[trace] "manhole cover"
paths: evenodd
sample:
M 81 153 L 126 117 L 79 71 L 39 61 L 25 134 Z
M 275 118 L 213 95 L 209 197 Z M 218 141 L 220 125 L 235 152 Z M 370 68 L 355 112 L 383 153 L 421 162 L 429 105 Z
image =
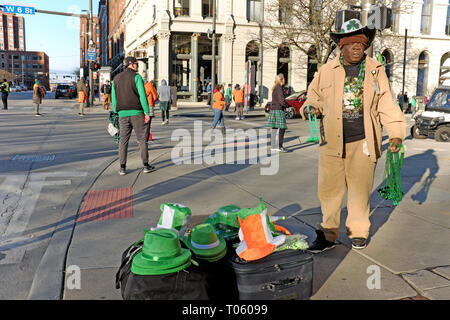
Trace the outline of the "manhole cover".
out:
M 12 159 L 14 161 L 36 162 L 43 161 L 52 161 L 55 159 L 55 155 L 41 155 L 37 154 L 31 155 L 23 155 L 17 154 L 19 155 L 15 155 Z

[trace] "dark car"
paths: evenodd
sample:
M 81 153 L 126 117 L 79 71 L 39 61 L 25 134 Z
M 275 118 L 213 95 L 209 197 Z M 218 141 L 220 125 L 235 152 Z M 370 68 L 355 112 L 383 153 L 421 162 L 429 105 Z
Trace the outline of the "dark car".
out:
M 290 107 L 285 109 L 285 115 L 287 119 L 292 119 L 295 117 L 301 117 L 300 113 L 300 109 L 304 103 L 306 99 L 306 91 L 299 91 L 301 92 L 296 92 L 286 97 L 286 101 L 289 105 Z M 265 111 L 267 115 L 270 111 L 271 105 L 271 101 L 268 101 L 265 107 Z
M 78 95 L 76 85 L 71 85 L 70 87 L 72 91 L 72 96 L 73 98 L 77 97 L 77 93 Z
M 74 97 L 73 94 L 73 90 L 70 85 L 58 85 L 56 88 L 55 95 L 55 99 L 57 99 L 60 97 L 67 97 L 71 99 Z

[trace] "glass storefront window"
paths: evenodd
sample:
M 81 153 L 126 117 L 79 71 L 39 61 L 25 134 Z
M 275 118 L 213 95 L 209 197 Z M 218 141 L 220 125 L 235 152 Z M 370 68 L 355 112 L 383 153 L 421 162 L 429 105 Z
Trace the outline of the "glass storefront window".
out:
M 170 81 L 170 85 L 177 87 L 178 92 L 190 92 L 191 72 L 191 57 L 189 56 L 191 53 L 191 34 L 173 34 L 171 39 L 172 45 L 172 75 Z
M 174 13 L 175 17 L 184 16 L 189 16 L 189 4 L 190 0 L 174 0 Z

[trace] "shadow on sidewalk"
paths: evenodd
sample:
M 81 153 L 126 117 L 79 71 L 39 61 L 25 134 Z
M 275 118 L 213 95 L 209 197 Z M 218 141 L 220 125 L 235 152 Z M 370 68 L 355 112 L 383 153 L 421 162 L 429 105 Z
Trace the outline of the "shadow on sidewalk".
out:
M 405 158 L 402 171 L 402 190 L 405 198 L 409 193 L 415 184 L 424 179 L 422 186 L 419 191 L 412 195 L 410 195 L 413 200 L 421 204 L 426 200 L 430 191 L 430 187 L 436 177 L 439 168 L 436 157 L 433 150 L 429 149 L 423 153 Z M 339 233 L 338 244 L 335 249 L 314 255 L 314 267 L 313 296 L 321 288 L 345 258 L 351 249 L 351 243 L 346 234 L 345 223 L 347 216 L 347 209 L 345 206 L 341 212 L 341 219 Z M 371 195 L 371 209 L 370 218 L 371 224 L 369 241 L 368 245 L 370 246 L 370 240 L 384 224 L 388 222 L 391 213 L 395 210 L 395 206 L 389 201 L 382 199 L 379 195 L 377 191 L 384 183 L 380 183 L 373 191 Z M 318 207 L 292 213 L 296 207 L 301 207 L 297 204 L 293 204 L 280 210 L 274 215 L 279 215 L 288 213 L 294 215 L 296 219 L 316 229 L 321 221 L 321 208 Z M 311 239 L 307 241 L 310 243 L 315 239 Z M 380 164 L 384 167 L 384 163 Z

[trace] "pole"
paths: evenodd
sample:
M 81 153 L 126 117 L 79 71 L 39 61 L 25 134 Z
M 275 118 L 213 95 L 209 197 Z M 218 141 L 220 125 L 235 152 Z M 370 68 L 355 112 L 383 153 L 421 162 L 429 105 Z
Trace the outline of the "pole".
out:
M 370 6 L 375 4 L 375 0 L 362 0 L 361 7 L 362 7 L 361 16 L 361 22 L 363 26 L 367 26 L 368 18 L 368 14 L 370 10 Z M 367 50 L 366 52 L 369 57 L 373 57 L 373 45 L 371 45 Z
M 406 60 L 407 42 L 407 29 L 405 29 L 404 49 L 403 69 L 403 73 L 402 90 L 402 95 L 404 94 L 405 86 L 406 67 Z
M 216 0 L 213 0 L 213 21 L 212 40 L 212 59 L 211 82 L 212 86 L 211 90 L 213 91 L 216 84 L 215 81 L 216 61 Z
M 263 28 L 262 21 L 259 26 L 260 26 L 260 38 L 259 59 L 260 61 L 259 65 L 260 69 L 259 78 L 259 83 L 260 87 L 259 92 L 259 104 L 261 108 L 263 101 Z M 261 22 L 262 20 L 262 15 L 261 17 Z
M 89 0 L 89 41 L 88 48 L 93 42 L 93 17 L 92 13 L 93 9 L 93 5 L 92 0 Z M 90 105 L 93 106 L 94 98 L 94 94 L 93 77 L 93 73 L 91 67 L 91 63 L 93 63 L 89 61 L 88 66 L 89 64 L 89 76 L 90 100 Z

